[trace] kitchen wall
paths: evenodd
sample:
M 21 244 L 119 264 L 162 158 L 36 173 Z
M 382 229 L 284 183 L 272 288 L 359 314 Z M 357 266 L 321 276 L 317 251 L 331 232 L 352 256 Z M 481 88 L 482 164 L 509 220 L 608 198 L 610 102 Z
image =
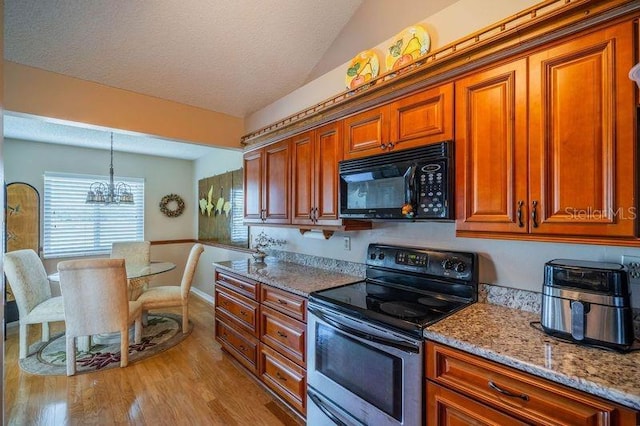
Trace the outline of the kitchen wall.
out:
M 535 0 L 461 0 L 423 19 L 416 19 L 412 24 L 421 23 L 430 35 L 431 41 L 431 50 L 439 48 L 539 3 Z M 343 65 L 337 67 L 244 119 L 247 133 L 268 125 L 278 120 L 323 101 L 345 90 L 345 76 L 349 61 L 345 61 Z M 388 10 L 389 2 L 376 2 L 367 2 L 356 13 L 340 36 L 350 37 L 348 40 L 337 39 L 333 45 L 347 44 L 355 48 L 349 60 L 362 50 L 373 49 L 377 52 L 380 60 L 380 72 L 384 72 L 384 60 L 390 39 L 378 41 L 379 45 L 373 45 L 368 38 L 362 37 L 359 45 L 352 40 L 368 32 L 368 26 L 373 24 L 368 19 L 358 19 L 361 14 L 373 15 L 394 13 Z M 396 35 L 404 28 L 389 28 L 386 33 Z M 393 21 L 381 20 L 377 25 L 393 25 Z M 384 34 L 384 32 L 378 29 L 377 33 Z
M 364 261 L 367 245 L 372 242 L 473 251 L 480 253 L 481 282 L 539 292 L 542 286 L 543 266 L 546 261 L 556 258 L 615 261 L 620 263 L 622 254 L 640 255 L 640 249 L 589 245 L 567 244 L 463 238 L 455 238 L 455 223 L 398 223 L 382 222 L 374 224 L 373 230 L 336 234 L 330 240 L 306 239 L 295 229 L 265 227 L 252 229 L 253 235 L 262 230 L 274 237 L 287 240 L 284 250 L 357 262 Z M 534 0 L 461 0 L 421 21 L 432 37 L 432 49 L 440 47 L 538 3 Z M 250 116 L 246 120 L 246 127 L 248 132 L 264 126 L 337 94 L 344 90 L 345 63 Z M 633 286 L 633 305 L 640 308 L 640 286 Z M 343 249 L 343 236 L 349 236 L 351 249 L 347 251 Z M 387 44 L 386 40 L 376 47 L 382 59 Z M 374 47 L 370 46 L 359 46 L 358 51 Z M 348 34 L 357 34 L 358 30 L 351 30 Z M 370 5 L 375 8 L 376 1 Z M 402 28 L 395 29 L 398 33 Z
M 114 152 L 114 169 L 116 180 L 118 176 L 141 177 L 145 179 L 145 239 L 152 240 L 194 239 L 193 222 L 195 206 L 189 201 L 193 192 L 193 161 L 118 152 Z M 34 186 L 40 194 L 42 207 L 43 187 L 43 173 L 47 171 L 109 175 L 110 151 L 10 139 L 5 139 L 4 152 L 5 182 L 25 182 Z M 153 284 L 179 284 L 189 248 L 178 245 L 161 245 L 152 247 L 151 259 L 171 261 L 178 265 L 172 272 L 159 275 L 153 279 Z M 160 213 L 158 204 L 162 196 L 170 193 L 180 194 L 185 200 L 185 213 L 178 218 L 169 218 Z M 44 264 L 48 272 L 55 272 L 59 259 L 47 259 Z
M 242 159 L 242 151 L 230 149 L 219 149 L 206 156 L 194 161 L 194 179 L 193 195 L 194 199 L 199 199 L 198 188 L 198 180 L 231 171 L 241 168 L 243 164 Z M 205 246 L 205 250 L 201 257 L 194 281 L 198 283 L 197 287 L 200 292 L 200 295 L 213 300 L 213 262 L 242 259 L 250 258 L 249 254 L 237 251 L 224 249 L 219 247 Z M 198 211 L 193 211 L 193 235 L 198 236 Z

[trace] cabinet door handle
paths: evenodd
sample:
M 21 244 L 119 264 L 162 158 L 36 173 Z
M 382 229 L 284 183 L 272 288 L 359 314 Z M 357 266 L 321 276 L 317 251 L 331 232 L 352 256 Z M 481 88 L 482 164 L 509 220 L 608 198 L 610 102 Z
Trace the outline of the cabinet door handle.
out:
M 537 218 L 537 206 L 538 202 L 534 200 L 532 203 L 532 211 L 531 216 L 533 224 L 533 227 L 536 228 L 538 227 Z
M 522 220 L 522 208 L 524 204 L 524 201 L 520 200 L 519 202 L 518 200 L 518 207 L 517 214 L 518 226 L 520 227 L 524 227 L 524 224 Z
M 313 210 L 314 212 L 314 216 L 313 220 L 316 224 L 318 220 L 318 209 L 316 206 Z
M 383 143 L 380 144 L 380 149 L 383 150 L 385 150 L 387 147 L 387 145 Z
M 391 141 L 388 145 L 388 149 L 391 150 L 395 147 L 395 144 L 392 142 Z
M 506 396 L 510 397 L 519 398 L 525 401 L 529 401 L 529 396 L 525 394 L 515 394 L 503 389 L 496 385 L 493 381 L 489 381 L 488 386 L 492 389 Z
M 277 333 L 277 335 L 283 338 L 287 338 L 288 337 L 286 333 L 284 333 L 279 330 L 275 333 Z
M 287 378 L 285 376 L 281 375 L 279 371 L 276 371 L 276 374 L 275 374 L 278 379 L 282 381 L 287 381 Z
M 313 222 L 313 213 L 314 209 L 312 207 L 309 212 L 309 216 L 308 214 L 309 219 Z

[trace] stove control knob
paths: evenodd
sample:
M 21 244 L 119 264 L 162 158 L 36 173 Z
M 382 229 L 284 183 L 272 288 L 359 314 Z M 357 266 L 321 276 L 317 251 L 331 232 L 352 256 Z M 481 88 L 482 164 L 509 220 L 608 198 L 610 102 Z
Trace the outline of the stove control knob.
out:
M 454 270 L 459 273 L 461 273 L 465 271 L 466 270 L 466 266 L 464 262 L 459 262 L 454 266 Z
M 453 263 L 450 259 L 447 259 L 443 260 L 441 264 L 442 264 L 443 269 L 447 270 L 451 270 L 453 267 Z
M 376 258 L 376 254 L 372 252 L 370 255 L 370 259 L 372 260 L 375 260 Z
M 385 257 L 384 253 L 379 253 L 378 258 L 379 260 L 383 260 Z

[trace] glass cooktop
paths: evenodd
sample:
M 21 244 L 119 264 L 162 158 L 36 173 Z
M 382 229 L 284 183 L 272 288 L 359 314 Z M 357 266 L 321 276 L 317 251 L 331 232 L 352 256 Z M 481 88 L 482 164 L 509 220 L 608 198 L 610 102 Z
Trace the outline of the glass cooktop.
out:
M 424 327 L 437 321 L 468 304 L 450 296 L 430 294 L 429 293 L 379 284 L 368 281 L 363 281 L 352 284 L 312 293 L 309 300 L 335 308 L 338 307 L 347 311 L 352 315 L 388 325 L 420 335 Z

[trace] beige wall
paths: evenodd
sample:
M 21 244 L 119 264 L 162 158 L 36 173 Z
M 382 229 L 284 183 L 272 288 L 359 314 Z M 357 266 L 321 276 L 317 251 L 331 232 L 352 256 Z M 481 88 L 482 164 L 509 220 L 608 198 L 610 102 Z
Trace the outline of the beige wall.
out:
M 461 0 L 423 19 L 416 18 L 413 23 L 422 23 L 431 37 L 431 50 L 436 49 L 521 11 L 540 2 L 536 0 Z M 348 61 L 271 104 L 247 117 L 245 121 L 246 133 L 256 130 L 345 91 L 345 77 Z M 368 10 L 358 10 L 349 25 L 356 25 L 362 28 L 350 30 L 346 36 L 351 37 L 366 33 L 368 21 L 358 19 L 357 15 L 364 14 L 370 15 L 391 13 L 388 6 L 390 2 L 378 1 L 368 2 L 363 6 Z M 384 60 L 390 39 L 378 41 L 377 45 L 364 46 L 359 50 L 375 49 L 380 59 L 381 72 L 384 72 Z M 377 33 L 395 34 L 404 29 L 391 27 L 384 31 L 378 28 Z M 353 41 L 337 39 L 333 45 L 353 45 Z M 393 25 L 394 20 L 383 20 L 380 25 Z M 351 57 L 355 56 L 359 51 L 354 51 Z
M 240 147 L 240 138 L 244 132 L 243 119 L 220 113 L 133 92 L 119 89 L 7 61 L 4 61 L 5 108 L 9 111 L 124 130 L 175 140 L 220 147 Z
M 384 243 L 411 246 L 473 251 L 480 253 L 481 282 L 539 292 L 541 292 L 544 262 L 556 258 L 564 258 L 620 262 L 623 254 L 640 255 L 640 249 L 602 246 L 461 238 L 455 237 L 455 223 L 406 223 L 376 222 L 372 230 L 337 234 L 329 240 L 306 239 L 295 229 L 267 227 L 253 227 L 252 235 L 264 230 L 268 235 L 288 241 L 283 250 L 356 262 L 364 262 L 368 243 Z M 534 0 L 461 0 L 422 21 L 431 35 L 433 44 L 436 49 L 538 3 Z M 330 97 L 343 91 L 346 64 L 327 73 L 252 115 L 246 119 L 247 131 L 255 130 Z M 640 307 L 640 286 L 633 286 L 633 307 Z M 343 236 L 351 238 L 351 249 L 347 251 L 343 249 Z M 377 47 L 383 49 L 386 42 Z

